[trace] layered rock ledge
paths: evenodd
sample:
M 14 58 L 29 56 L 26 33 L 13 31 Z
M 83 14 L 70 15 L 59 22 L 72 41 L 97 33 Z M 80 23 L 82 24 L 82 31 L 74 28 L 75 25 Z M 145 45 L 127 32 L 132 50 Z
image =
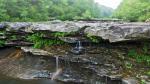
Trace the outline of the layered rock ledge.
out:
M 86 40 L 85 36 L 89 35 L 90 36 L 96 36 L 102 38 L 103 40 L 107 40 L 111 43 L 112 42 L 134 41 L 141 40 L 141 41 L 150 39 L 150 23 L 134 22 L 110 22 L 92 21 L 63 21 L 55 20 L 57 21 L 41 22 L 1 22 L 0 25 L 0 40 L 7 40 L 6 45 L 13 45 L 15 44 L 16 46 L 23 45 L 30 45 L 34 44 L 24 39 L 28 36 L 26 35 L 33 34 L 39 32 L 47 32 L 47 34 L 54 32 L 58 32 L 72 34 L 72 33 L 75 35 L 71 36 L 67 36 L 61 37 L 59 39 L 64 41 L 73 43 L 74 41 L 79 40 L 78 38 L 79 36 L 81 40 L 82 39 Z M 55 37 L 46 35 L 45 37 L 49 39 L 55 39 Z M 13 37 L 13 35 L 17 35 L 15 38 L 15 36 Z M 10 37 L 11 35 L 12 37 Z

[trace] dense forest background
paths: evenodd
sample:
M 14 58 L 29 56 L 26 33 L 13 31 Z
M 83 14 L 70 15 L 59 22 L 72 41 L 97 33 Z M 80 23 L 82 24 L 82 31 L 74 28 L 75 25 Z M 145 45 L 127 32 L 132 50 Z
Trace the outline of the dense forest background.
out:
M 132 21 L 144 21 L 150 18 L 150 0 L 123 0 L 123 1 L 118 8 L 114 13 L 113 17 L 115 17 L 121 19 Z
M 73 20 L 88 19 L 92 19 L 99 18 L 97 19 L 106 18 L 115 18 L 132 21 L 144 21 L 150 18 L 150 0 L 123 0 L 123 1 L 118 8 L 119 9 L 113 10 L 113 9 L 99 4 L 94 2 L 94 0 L 0 0 L 0 21 L 46 21 L 54 19 L 67 20 Z
M 104 17 L 108 17 L 111 15 L 112 11 L 112 9 L 104 6 L 102 6 L 94 2 L 94 0 L 0 0 L 0 21 L 45 21 L 53 19 L 67 20 L 82 19 L 100 18 Z

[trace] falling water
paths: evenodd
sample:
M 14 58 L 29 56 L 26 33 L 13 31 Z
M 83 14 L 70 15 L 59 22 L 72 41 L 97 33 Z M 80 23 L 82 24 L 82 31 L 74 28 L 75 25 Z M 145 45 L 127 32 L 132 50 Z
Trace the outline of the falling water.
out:
M 81 42 L 82 41 L 78 41 L 76 45 L 76 49 L 81 50 L 83 48 Z
M 59 68 L 59 58 L 60 57 L 56 56 L 56 72 Z
M 56 70 L 53 74 L 51 78 L 51 80 L 55 80 L 60 74 L 62 71 L 61 67 L 60 69 L 59 66 L 59 58 L 60 57 L 56 56 Z
M 83 49 L 81 41 L 77 41 L 76 47 L 71 50 L 72 53 L 75 54 L 79 54 L 77 55 L 82 54 L 84 53 L 84 47 Z

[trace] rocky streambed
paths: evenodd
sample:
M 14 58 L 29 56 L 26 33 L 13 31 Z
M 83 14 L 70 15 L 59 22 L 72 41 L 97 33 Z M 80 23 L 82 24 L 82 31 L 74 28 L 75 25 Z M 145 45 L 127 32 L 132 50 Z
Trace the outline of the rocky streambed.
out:
M 117 22 L 111 22 L 89 21 L 51 21 L 49 22 L 16 22 L 12 23 L 10 22 L 6 22 L 0 23 L 0 47 L 1 45 L 0 54 L 0 73 L 8 77 L 16 78 L 20 80 L 22 79 L 29 80 L 40 80 L 46 82 L 41 84 L 48 84 L 46 83 L 54 84 L 54 80 L 56 84 L 62 84 L 66 83 L 71 84 L 139 84 L 142 82 L 149 84 L 150 80 L 150 74 L 149 76 L 150 69 L 149 65 L 150 63 L 149 59 L 150 53 L 149 37 L 150 37 L 150 23 L 139 23 Z

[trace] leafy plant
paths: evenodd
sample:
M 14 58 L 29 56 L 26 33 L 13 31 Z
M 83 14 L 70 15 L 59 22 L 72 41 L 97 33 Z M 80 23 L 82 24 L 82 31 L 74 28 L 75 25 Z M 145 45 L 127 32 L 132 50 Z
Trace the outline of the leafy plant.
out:
M 143 50 L 143 53 L 136 53 L 138 52 L 134 49 L 133 49 L 128 52 L 128 56 L 136 60 L 136 62 L 143 63 L 141 62 L 148 64 L 146 65 L 150 65 L 150 55 L 144 52 L 148 52 L 147 49 Z
M 0 47 L 3 47 L 5 45 L 5 41 L 4 40 L 0 40 Z
M 54 32 L 56 33 L 52 33 L 51 35 L 57 38 L 58 37 L 64 37 L 70 34 L 70 33 L 58 32 Z
M 128 56 L 132 57 L 137 56 L 137 53 L 135 49 L 131 49 L 128 53 Z
M 100 42 L 100 38 L 99 40 L 96 36 L 88 35 L 87 34 L 87 38 L 91 40 L 92 42 L 96 43 Z
M 127 69 L 131 69 L 133 67 L 132 63 L 128 62 L 127 63 L 126 61 L 125 66 Z
M 12 35 L 11 38 L 11 40 L 16 40 L 17 38 L 17 36 L 16 35 Z
M 141 84 L 146 84 L 146 82 L 143 78 L 140 83 Z
M 36 34 L 29 35 L 27 38 L 27 40 L 33 42 L 34 44 L 34 46 L 32 47 L 37 48 L 41 48 L 47 46 L 59 44 L 64 44 L 64 42 L 56 38 L 57 39 L 45 39 L 43 38 L 44 34 L 40 33 L 36 33 Z M 53 34 L 56 36 L 59 36 L 58 32 L 57 35 Z M 62 35 L 61 34 L 61 36 L 62 36 Z

